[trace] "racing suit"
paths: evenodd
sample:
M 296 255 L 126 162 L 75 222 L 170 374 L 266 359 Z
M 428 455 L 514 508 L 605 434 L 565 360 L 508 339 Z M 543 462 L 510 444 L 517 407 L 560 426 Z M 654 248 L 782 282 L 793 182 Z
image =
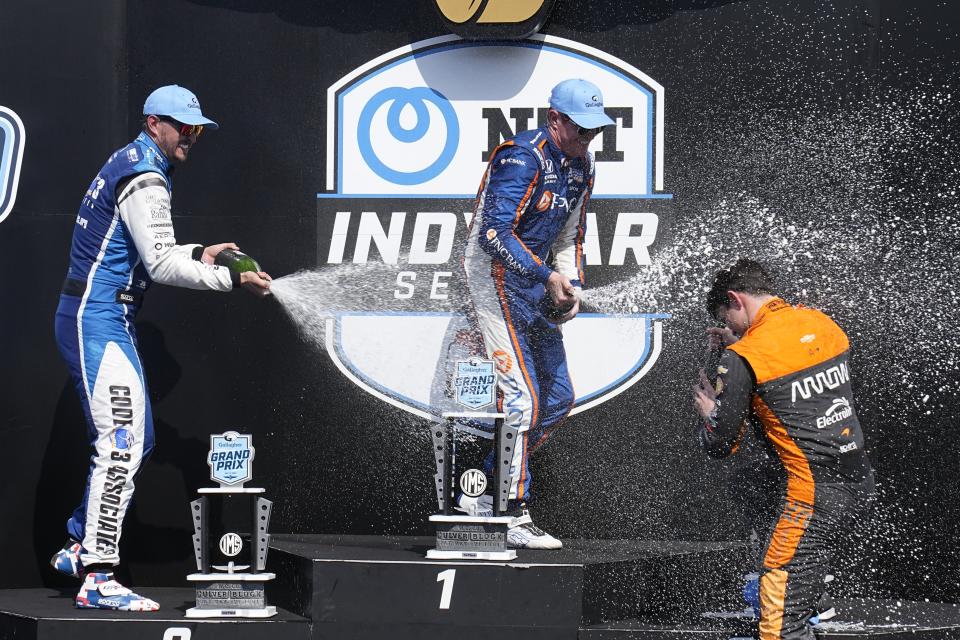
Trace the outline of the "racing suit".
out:
M 544 286 L 553 270 L 548 264 L 551 254 L 555 269 L 568 278 L 579 293 L 583 281 L 582 246 L 586 221 L 586 204 L 593 186 L 594 162 L 591 154 L 584 158 L 568 158 L 556 147 L 545 127 L 517 134 L 494 150 L 481 183 L 465 249 L 464 266 L 475 317 L 483 338 L 486 356 L 495 361 L 498 372 L 498 410 L 506 414 L 505 425 L 519 430 L 517 446 L 512 448 L 510 498 L 518 502 L 527 499 L 530 491 L 529 452 L 544 442 L 552 430 L 567 416 L 574 403 L 574 392 L 568 372 L 560 327 L 549 320 L 546 308 L 551 302 Z M 487 462 L 488 472 L 492 467 L 492 453 Z
M 747 427 L 745 421 L 752 411 L 788 474 L 782 511 L 767 542 L 760 572 L 760 639 L 778 638 L 813 640 L 814 634 L 808 623 L 824 590 L 824 579 L 837 544 L 865 512 L 874 494 L 873 471 L 864 451 L 864 440 L 853 402 L 849 369 L 849 341 L 841 329 L 823 313 L 809 308 L 791 306 L 777 297 L 763 305 L 743 337 L 725 349 L 718 367 L 716 409 L 700 431 L 700 441 L 710 455 L 721 458 L 735 451 Z
M 74 228 L 69 267 L 56 315 L 55 328 L 57 343 L 82 403 L 93 453 L 83 499 L 66 524 L 69 536 L 83 544 L 80 558 L 83 565 L 119 563 L 118 547 L 124 516 L 134 491 L 136 475 L 153 448 L 154 437 L 150 403 L 133 322 L 144 293 L 152 281 L 198 289 L 231 290 L 236 282 L 228 269 L 201 263 L 202 245 L 177 245 L 170 212 L 171 168 L 166 157 L 145 132 L 140 134 L 134 141 L 112 154 L 91 184 L 82 201 Z

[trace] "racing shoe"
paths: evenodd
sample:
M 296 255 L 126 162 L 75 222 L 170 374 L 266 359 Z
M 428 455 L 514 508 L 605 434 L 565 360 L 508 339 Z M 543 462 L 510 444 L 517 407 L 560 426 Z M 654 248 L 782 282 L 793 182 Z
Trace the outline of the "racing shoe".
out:
M 114 580 L 112 573 L 88 573 L 75 599 L 75 607 L 82 609 L 103 609 L 129 611 L 155 611 L 159 609 L 159 604 L 152 600 L 138 595 Z
M 747 610 L 752 612 L 755 618 L 760 618 L 759 585 L 759 573 L 750 573 L 744 575 L 743 596 L 744 600 L 748 606 Z
M 80 543 L 70 538 L 59 551 L 54 554 L 50 561 L 50 565 L 58 572 L 72 577 L 79 578 L 82 567 L 80 556 L 82 547 Z
M 544 549 L 554 550 L 562 548 L 562 542 L 533 524 L 531 516 L 527 510 L 523 509 L 520 515 L 513 518 L 510 523 L 507 534 L 507 539 L 509 548 Z
M 818 602 L 814 616 L 810 618 L 810 624 L 814 626 L 820 623 L 831 619 L 836 616 L 836 610 L 833 604 L 832 598 L 828 592 L 824 591 Z M 824 579 L 824 583 L 828 584 L 834 580 L 833 574 L 827 574 Z
M 470 516 L 481 517 L 493 517 L 493 496 L 486 494 L 482 494 L 477 497 L 472 497 L 461 494 L 457 500 L 456 510 L 465 513 Z
M 836 610 L 833 604 L 832 598 L 826 593 L 824 593 L 819 600 L 815 615 L 810 618 L 809 622 L 813 627 L 823 622 L 831 619 L 836 616 Z

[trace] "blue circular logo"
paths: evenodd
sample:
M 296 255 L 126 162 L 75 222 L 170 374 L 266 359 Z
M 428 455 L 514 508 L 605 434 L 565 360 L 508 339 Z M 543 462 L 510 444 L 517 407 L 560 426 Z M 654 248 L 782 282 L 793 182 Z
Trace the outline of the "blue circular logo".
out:
M 441 93 L 426 87 L 409 88 L 391 87 L 379 92 L 371 98 L 364 107 L 359 119 L 357 135 L 359 150 L 367 165 L 380 177 L 393 183 L 403 185 L 414 185 L 423 183 L 439 175 L 451 162 L 457 149 L 459 138 L 459 123 L 455 112 L 449 101 Z M 401 171 L 388 166 L 378 157 L 371 144 L 370 132 L 373 116 L 381 106 L 389 102 L 391 103 L 387 113 L 387 127 L 390 134 L 397 140 L 404 143 L 412 143 L 421 140 L 430 128 L 430 116 L 426 102 L 432 103 L 442 114 L 446 127 L 446 140 L 437 158 L 428 167 L 414 171 Z M 407 105 L 415 110 L 416 122 L 409 130 L 400 123 L 400 114 Z

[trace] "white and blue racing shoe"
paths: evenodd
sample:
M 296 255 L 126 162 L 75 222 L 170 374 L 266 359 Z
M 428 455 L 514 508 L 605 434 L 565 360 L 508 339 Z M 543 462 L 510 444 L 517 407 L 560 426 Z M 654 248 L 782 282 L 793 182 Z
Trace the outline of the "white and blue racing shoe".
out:
M 158 603 L 135 593 L 114 580 L 112 573 L 88 573 L 75 599 L 75 607 L 82 609 L 102 609 L 128 611 L 156 611 L 160 608 Z
M 82 566 L 80 559 L 80 555 L 82 550 L 81 544 L 75 540 L 69 539 L 62 549 L 56 552 L 50 560 L 50 564 L 57 572 L 74 577 L 80 577 Z
M 479 517 L 493 517 L 493 496 L 488 494 L 482 494 L 477 497 L 471 497 L 461 493 L 457 500 L 456 510 L 465 513 L 470 516 Z

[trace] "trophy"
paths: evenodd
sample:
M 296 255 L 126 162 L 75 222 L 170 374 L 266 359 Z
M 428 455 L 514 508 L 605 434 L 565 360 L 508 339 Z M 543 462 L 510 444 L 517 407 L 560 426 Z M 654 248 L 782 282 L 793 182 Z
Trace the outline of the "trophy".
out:
M 272 503 L 263 496 L 264 488 L 244 487 L 244 483 L 252 479 L 252 463 L 255 453 L 251 435 L 229 431 L 218 435 L 211 435 L 211 446 L 207 459 L 212 478 L 219 486 L 198 489 L 199 498 L 191 502 L 194 530 L 193 541 L 198 572 L 186 577 L 196 587 L 196 606 L 185 611 L 188 618 L 263 618 L 277 615 L 276 606 L 266 605 L 265 586 L 276 574 L 264 572 L 270 536 L 268 532 Z M 245 542 L 240 532 L 250 532 L 250 539 Z
M 427 559 L 460 559 L 511 560 L 516 558 L 516 550 L 507 549 L 507 532 L 512 516 L 502 515 L 506 511 L 510 487 L 509 467 L 518 437 L 518 429 L 504 426 L 505 414 L 479 411 L 494 404 L 496 396 L 497 378 L 494 361 L 475 358 L 456 362 L 453 374 L 453 391 L 456 404 L 470 410 L 442 412 L 443 421 L 431 428 L 437 472 L 435 476 L 439 513 L 428 518 L 436 527 L 436 548 L 427 551 Z M 483 470 L 470 468 L 463 471 L 458 478 L 456 463 L 456 431 L 459 427 L 458 420 L 488 420 L 492 418 L 495 424 L 494 433 L 495 448 L 493 473 L 494 495 L 492 516 L 473 516 L 465 514 L 450 514 L 456 486 L 466 496 L 477 497 L 487 492 L 487 477 Z

